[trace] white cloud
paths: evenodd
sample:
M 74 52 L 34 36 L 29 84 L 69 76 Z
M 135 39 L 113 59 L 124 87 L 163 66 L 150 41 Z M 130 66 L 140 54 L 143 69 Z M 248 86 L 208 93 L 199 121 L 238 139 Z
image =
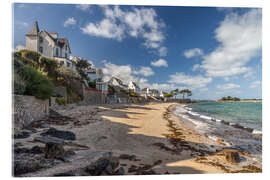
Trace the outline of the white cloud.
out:
M 215 86 L 219 89 L 224 90 L 230 90 L 238 88 L 240 88 L 240 85 L 235 84 L 231 83 L 228 83 L 223 85 L 219 85 Z
M 245 66 L 253 57 L 258 55 L 258 53 L 261 49 L 262 34 L 261 13 L 261 9 L 252 9 L 245 13 L 240 15 L 241 14 L 231 13 L 225 17 L 225 19 L 221 22 L 219 27 L 215 31 L 215 38 L 220 44 L 214 51 L 209 54 L 204 56 L 201 68 L 205 69 L 208 76 L 215 77 L 221 77 L 232 76 L 240 74 L 249 72 L 252 68 Z
M 189 86 L 193 88 L 199 88 L 204 87 L 213 80 L 209 77 L 204 77 L 200 75 L 195 76 L 187 75 L 183 73 L 176 73 L 172 75 L 170 75 L 170 78 L 169 83 L 180 84 L 188 85 Z
M 162 59 L 157 59 L 159 60 L 153 61 L 152 60 L 151 65 L 157 67 L 163 67 L 161 66 L 165 67 L 168 67 L 168 64 L 166 60 Z
M 191 49 L 184 51 L 184 55 L 186 58 L 190 58 L 198 56 L 202 56 L 204 54 L 203 50 L 202 50 L 198 48 L 193 48 L 195 49 Z
M 192 71 L 195 71 L 199 69 L 200 67 L 200 65 L 199 64 L 195 64 L 194 66 L 193 64 Z
M 76 24 L 76 20 L 72 17 L 68 18 L 64 23 L 64 27 L 67 27 L 71 25 L 75 25 Z
M 144 67 L 140 67 L 140 69 L 133 72 L 134 74 L 138 75 L 142 75 L 148 77 L 146 76 L 151 76 L 155 74 L 153 70 L 149 67 L 148 67 L 142 66 Z
M 89 4 L 78 4 L 80 5 L 76 5 L 76 8 L 80 9 L 84 11 L 88 11 L 86 10 L 90 9 L 91 5 Z
M 116 40 L 120 41 L 123 39 L 124 35 L 124 28 L 122 25 L 118 25 L 111 21 L 112 20 L 106 19 L 104 19 L 98 24 L 89 23 L 86 27 L 80 29 L 85 33 L 91 35 L 113 39 L 118 39 Z
M 261 86 L 261 81 L 255 81 L 251 83 L 249 87 L 250 88 L 255 88 Z
M 166 56 L 167 52 L 167 48 L 161 45 L 165 39 L 162 29 L 165 25 L 158 17 L 155 10 L 151 8 L 134 8 L 129 11 L 124 11 L 118 6 L 114 6 L 112 7 L 103 5 L 99 7 L 102 7 L 105 18 L 99 22 L 95 23 L 92 22 L 88 23 L 85 27 L 81 28 L 84 33 L 91 35 L 97 36 L 119 40 L 122 40 L 124 37 L 129 36 L 136 38 L 142 38 L 144 41 L 143 45 L 149 49 L 154 49 L 161 56 Z

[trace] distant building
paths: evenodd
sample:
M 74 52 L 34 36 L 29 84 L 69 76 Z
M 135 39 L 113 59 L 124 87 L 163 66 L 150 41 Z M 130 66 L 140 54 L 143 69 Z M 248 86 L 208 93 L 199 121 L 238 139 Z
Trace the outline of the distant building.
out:
M 131 81 L 128 86 L 128 89 L 133 90 L 131 91 L 135 91 L 134 92 L 139 94 L 140 92 L 140 88 L 139 87 L 136 83 Z
M 69 59 L 70 57 L 71 51 L 68 39 L 66 38 L 59 38 L 57 32 L 48 32 L 44 30 L 40 30 L 38 26 L 38 22 L 36 20 L 32 28 L 26 35 L 26 47 L 27 49 L 40 52 L 42 55 L 47 57 L 56 59 L 60 64 L 61 65 L 75 69 L 75 65 L 74 62 Z

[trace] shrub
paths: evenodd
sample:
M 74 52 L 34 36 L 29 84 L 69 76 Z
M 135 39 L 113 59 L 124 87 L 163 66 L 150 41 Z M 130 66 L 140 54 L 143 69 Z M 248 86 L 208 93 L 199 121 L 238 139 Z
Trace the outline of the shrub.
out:
M 33 60 L 35 62 L 39 64 L 39 61 L 41 54 L 35 51 L 32 51 L 30 50 L 25 49 L 18 52 L 20 53 L 22 57 Z
M 50 79 L 45 75 L 43 75 L 43 74 L 32 67 L 28 66 L 25 66 L 23 72 L 20 73 L 21 77 L 25 80 L 26 84 L 25 93 L 27 95 L 32 95 L 38 98 L 43 99 L 49 99 L 53 94 L 53 89 L 54 87 Z
M 47 73 L 49 77 L 50 77 L 56 81 L 59 75 L 59 70 L 58 72 L 59 64 L 56 60 L 50 58 L 44 57 L 42 56 L 40 59 L 40 66 L 43 71 Z
M 67 101 L 63 98 L 56 98 L 56 103 L 59 105 L 66 105 L 67 103 Z
M 13 61 L 15 70 L 19 64 L 24 65 L 29 65 L 33 67 L 38 68 L 39 64 L 38 66 L 38 63 L 30 59 L 26 58 L 21 55 L 23 54 L 19 52 L 15 52 L 13 55 Z

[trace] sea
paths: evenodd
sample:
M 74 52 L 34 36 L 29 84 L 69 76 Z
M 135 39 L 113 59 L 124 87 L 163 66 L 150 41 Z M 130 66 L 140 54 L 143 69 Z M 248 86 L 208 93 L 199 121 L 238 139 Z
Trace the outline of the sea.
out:
M 173 113 L 180 117 L 183 117 L 178 119 L 189 126 L 193 127 L 196 131 L 210 139 L 214 141 L 218 139 L 224 140 L 224 144 L 229 147 L 247 150 L 255 154 L 254 159 L 261 161 L 262 143 L 262 102 L 220 102 L 210 101 L 208 102 L 202 102 L 196 103 L 189 105 L 184 105 L 180 104 L 176 106 Z

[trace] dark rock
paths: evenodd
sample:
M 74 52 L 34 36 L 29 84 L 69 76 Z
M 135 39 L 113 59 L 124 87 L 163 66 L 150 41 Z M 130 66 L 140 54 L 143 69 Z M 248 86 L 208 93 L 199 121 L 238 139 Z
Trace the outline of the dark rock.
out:
M 36 154 L 40 154 L 44 153 L 44 148 L 42 148 L 39 146 L 35 146 L 31 148 L 29 152 L 30 153 Z
M 42 136 L 49 136 L 47 135 L 54 137 L 55 137 L 66 140 L 76 140 L 76 135 L 72 132 L 68 131 L 64 131 L 58 130 L 54 128 L 51 128 L 45 132 L 40 134 Z
M 230 152 L 226 152 L 225 155 L 227 161 L 231 163 L 239 163 L 240 161 L 240 157 L 238 152 L 234 152 L 228 151 Z
M 133 165 L 132 165 L 128 170 L 129 173 L 137 171 L 137 166 Z
M 22 131 L 20 132 L 19 132 L 15 134 L 14 134 L 13 138 L 14 136 L 14 139 L 22 139 L 30 137 L 30 133 L 26 131 Z
M 162 160 L 156 160 L 158 161 L 154 162 L 154 166 L 157 165 L 161 164 L 162 162 Z
M 45 158 L 50 159 L 60 159 L 64 157 L 65 149 L 64 151 L 63 145 L 50 142 L 51 143 L 46 143 L 45 152 Z
M 100 175 L 104 172 L 102 171 L 105 171 L 107 167 L 110 163 L 111 162 L 107 159 L 109 158 L 101 158 L 99 159 L 95 162 L 89 165 L 85 168 L 85 171 L 89 173 L 90 175 L 95 176 Z
M 34 161 L 15 161 L 14 163 L 13 172 L 14 176 L 16 176 L 27 173 L 32 172 L 34 172 L 44 167 L 43 166 L 43 165 L 38 162 Z
M 110 164 L 113 170 L 115 170 L 119 165 L 119 158 L 115 157 L 111 157 L 109 158 Z
M 125 171 L 123 167 L 120 167 L 120 168 L 116 170 L 115 175 L 125 175 Z
M 72 172 L 66 172 L 62 173 L 58 173 L 53 175 L 53 176 L 58 177 L 63 177 L 70 176 L 74 176 L 76 175 Z
M 48 143 L 53 143 L 63 145 L 65 144 L 65 141 L 61 139 L 52 137 L 48 137 L 44 136 L 46 137 L 36 137 L 35 136 L 34 141 L 37 141 L 45 144 Z
M 107 175 L 113 175 L 114 174 L 114 170 L 111 165 L 110 163 L 106 168 L 105 171 Z
M 72 156 L 76 154 L 75 152 L 71 150 L 67 150 L 66 152 L 65 150 L 64 156 L 68 156 L 66 157 Z
M 136 159 L 136 156 L 134 155 L 125 154 L 121 154 L 119 157 L 119 159 L 123 159 L 132 161 Z

